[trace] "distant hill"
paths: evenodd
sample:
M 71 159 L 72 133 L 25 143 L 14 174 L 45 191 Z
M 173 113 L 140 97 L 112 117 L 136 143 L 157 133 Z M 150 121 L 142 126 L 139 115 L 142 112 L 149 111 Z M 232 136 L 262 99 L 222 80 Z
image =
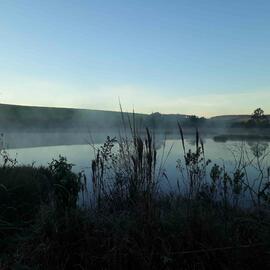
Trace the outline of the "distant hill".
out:
M 0 104 L 0 132 L 5 131 L 24 130 L 44 130 L 48 131 L 67 130 L 78 131 L 108 129 L 117 128 L 124 125 L 122 120 L 123 116 L 127 125 L 128 125 L 129 119 L 131 123 L 135 117 L 136 122 L 142 126 L 154 126 L 158 127 L 162 125 L 172 125 L 176 126 L 177 121 L 181 121 L 187 118 L 187 116 L 178 114 L 172 115 L 164 115 L 157 113 L 150 114 L 130 113 L 123 113 L 115 111 L 92 110 L 86 109 L 61 108 L 49 107 L 26 106 L 5 104 L 4 104 Z
M 223 115 L 219 116 L 211 117 L 210 120 L 219 121 L 226 121 L 235 122 L 248 121 L 246 120 L 250 119 L 250 115 Z
M 107 111 L 89 110 L 83 109 L 61 108 L 47 107 L 25 106 L 4 104 L 0 104 L 0 127 L 5 130 L 24 129 L 46 129 L 50 130 L 67 129 L 71 129 L 75 130 L 80 129 L 88 129 L 93 127 L 97 128 L 110 128 L 119 125 L 121 120 L 121 116 L 120 112 Z M 143 115 L 138 115 L 138 117 Z
M 219 116 L 212 117 L 208 120 L 223 122 L 228 122 L 232 123 L 239 122 L 248 121 L 250 119 L 250 115 L 223 115 Z M 270 115 L 268 115 L 267 116 L 270 120 Z
M 193 127 L 199 123 L 201 127 L 209 128 L 230 127 L 232 123 L 246 121 L 250 118 L 250 115 L 224 115 L 212 117 L 208 119 L 202 118 L 195 119 L 195 122 L 192 122 L 188 115 L 182 114 L 162 114 L 157 112 L 152 114 L 130 113 L 123 113 L 115 111 L 110 111 L 83 109 L 46 107 L 27 106 L 4 104 L 0 104 L 0 132 L 15 131 L 59 131 L 68 130 L 74 132 L 78 131 L 105 130 L 123 127 L 123 123 L 122 119 L 124 118 L 127 125 L 135 119 L 138 126 L 143 128 L 146 127 L 169 130 L 177 129 L 177 122 L 186 127 Z
M 244 114 L 240 114 L 242 115 L 221 115 L 212 117 L 209 119 L 213 124 L 216 123 L 219 125 L 231 126 L 232 124 L 237 123 L 246 122 L 250 119 L 250 115 Z M 269 119 L 270 121 L 270 115 L 266 115 Z

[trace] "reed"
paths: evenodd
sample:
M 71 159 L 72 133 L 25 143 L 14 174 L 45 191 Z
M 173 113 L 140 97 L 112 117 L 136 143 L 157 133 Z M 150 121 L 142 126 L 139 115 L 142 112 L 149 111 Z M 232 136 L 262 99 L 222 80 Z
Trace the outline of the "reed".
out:
M 206 157 L 207 153 L 199 132 L 196 130 L 194 149 L 187 149 L 183 128 L 178 124 L 180 143 L 183 149 L 177 163 L 181 184 L 186 183 L 185 190 L 179 188 L 173 192 L 166 192 L 160 189 L 160 168 L 157 155 L 154 132 L 146 128 L 143 133 L 134 119 L 126 119 L 123 114 L 124 134 L 117 139 L 108 137 L 104 144 L 96 150 L 95 157 L 91 164 L 93 193 L 90 201 L 81 206 L 77 203 L 79 195 L 88 195 L 84 174 L 75 175 L 72 171 L 72 166 L 64 157 L 54 160 L 47 168 L 21 167 L 13 163 L 0 167 L 0 204 L 1 208 L 0 229 L 1 240 L 0 247 L 0 269 L 18 268 L 25 269 L 201 269 L 266 269 L 270 267 L 269 252 L 270 235 L 269 198 L 270 190 L 269 179 L 270 171 L 265 162 L 266 152 L 258 151 L 256 157 L 252 158 L 245 152 L 245 148 L 240 149 L 234 172 L 228 172 L 225 166 L 214 164 Z M 252 183 L 246 169 L 251 164 L 257 166 L 259 178 L 257 187 Z M 253 204 L 249 207 L 242 207 L 241 200 L 247 193 L 251 195 Z

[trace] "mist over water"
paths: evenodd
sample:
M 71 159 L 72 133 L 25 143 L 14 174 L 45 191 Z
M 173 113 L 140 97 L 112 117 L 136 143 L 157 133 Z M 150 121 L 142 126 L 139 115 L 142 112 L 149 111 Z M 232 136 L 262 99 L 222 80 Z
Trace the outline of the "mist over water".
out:
M 109 133 L 110 137 L 119 137 L 119 132 L 112 130 L 108 132 L 78 133 L 67 132 L 63 133 L 59 132 L 25 133 L 14 133 L 4 134 L 3 139 L 3 144 L 11 159 L 17 158 L 18 165 L 24 165 L 45 166 L 53 160 L 59 158 L 59 155 L 66 157 L 69 163 L 74 165 L 73 169 L 76 173 L 83 171 L 88 179 L 90 188 L 91 176 L 91 163 L 95 155 L 94 148 L 97 149 L 105 142 Z M 266 141 L 244 141 L 240 140 L 230 141 L 215 141 L 212 135 L 203 135 L 202 138 L 204 146 L 206 159 L 211 160 L 209 170 L 215 163 L 221 166 L 225 166 L 227 171 L 233 173 L 237 165 L 237 159 L 240 158 L 243 147 L 250 158 L 266 153 L 269 149 L 270 144 Z M 184 164 L 182 144 L 178 133 L 167 134 L 163 133 L 158 133 L 154 135 L 157 152 L 157 166 L 160 170 L 159 181 L 161 188 L 174 190 L 176 188 L 177 180 L 181 181 L 181 176 L 177 165 L 180 161 Z M 186 149 L 195 151 L 195 134 L 190 134 L 185 136 Z M 256 178 L 257 170 L 251 166 L 247 168 L 250 178 Z M 265 161 L 269 165 L 269 155 Z M 115 151 L 117 150 L 117 146 L 115 146 Z

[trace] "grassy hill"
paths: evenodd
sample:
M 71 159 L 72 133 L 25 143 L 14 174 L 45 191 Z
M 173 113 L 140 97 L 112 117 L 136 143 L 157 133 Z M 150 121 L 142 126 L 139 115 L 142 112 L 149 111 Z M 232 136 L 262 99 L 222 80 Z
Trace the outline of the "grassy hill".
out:
M 143 128 L 147 126 L 151 128 L 171 130 L 176 129 L 178 120 L 182 125 L 189 127 L 193 127 L 195 124 L 188 120 L 188 115 L 180 114 L 161 114 L 157 112 L 150 114 L 143 114 L 137 113 L 133 115 L 132 113 L 123 113 L 115 111 L 92 110 L 86 109 L 63 108 L 47 107 L 27 106 L 4 104 L 0 104 L 0 132 L 15 131 L 67 131 L 65 130 L 74 131 L 105 130 L 122 127 L 122 116 L 128 125 L 129 119 L 132 123 L 133 118 L 135 118 L 137 124 Z M 205 120 L 202 125 L 207 128 L 230 127 L 232 123 L 246 121 L 250 118 L 250 115 L 220 115 Z
M 154 126 L 167 125 L 176 125 L 177 121 L 185 119 L 186 115 L 162 115 L 158 113 L 150 114 L 140 114 L 124 113 L 113 111 L 92 110 L 84 109 L 62 108 L 48 107 L 26 106 L 4 104 L 0 104 L 0 131 L 27 130 L 66 130 L 80 131 L 83 130 L 96 129 L 94 130 L 117 128 L 122 126 L 122 118 L 123 116 L 128 124 L 128 117 L 131 121 L 135 117 L 137 123 L 143 126 L 149 126 L 156 125 Z
M 215 121 L 228 122 L 232 122 L 230 123 L 239 122 L 248 121 L 250 119 L 250 115 L 221 115 L 219 116 L 212 117 L 209 119 Z M 270 115 L 268 115 L 267 116 L 270 120 Z
M 96 128 L 103 127 L 101 128 L 108 127 L 108 128 L 119 125 L 119 121 L 121 120 L 121 116 L 119 112 L 115 112 L 91 110 L 80 109 L 64 108 L 42 107 L 0 104 L 0 125 L 3 130 L 24 129 L 74 129 L 91 128 L 93 125 Z

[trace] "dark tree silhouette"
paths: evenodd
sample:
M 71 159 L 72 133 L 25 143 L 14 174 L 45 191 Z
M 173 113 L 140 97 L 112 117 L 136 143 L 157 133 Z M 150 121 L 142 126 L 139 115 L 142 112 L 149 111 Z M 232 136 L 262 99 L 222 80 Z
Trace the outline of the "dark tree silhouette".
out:
M 253 114 L 252 114 L 250 119 L 247 124 L 249 125 L 247 126 L 260 127 L 268 127 L 269 125 L 269 121 L 267 117 L 264 113 L 264 111 L 260 108 L 256 108 L 258 109 L 254 110 Z
M 195 115 L 191 115 L 190 117 L 189 115 L 185 123 L 184 124 L 188 126 L 197 127 L 204 125 L 206 122 L 206 118 L 202 117 L 199 117 Z
M 267 120 L 267 118 L 264 114 L 264 112 L 261 108 L 257 108 L 253 113 L 251 117 L 251 119 L 255 121 L 256 122 L 262 122 L 266 120 Z

